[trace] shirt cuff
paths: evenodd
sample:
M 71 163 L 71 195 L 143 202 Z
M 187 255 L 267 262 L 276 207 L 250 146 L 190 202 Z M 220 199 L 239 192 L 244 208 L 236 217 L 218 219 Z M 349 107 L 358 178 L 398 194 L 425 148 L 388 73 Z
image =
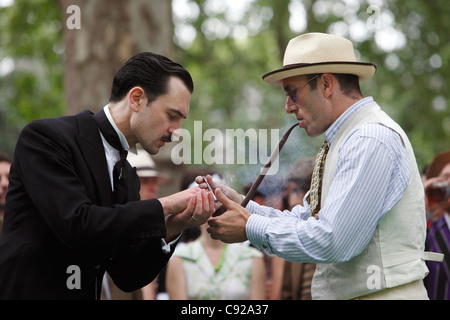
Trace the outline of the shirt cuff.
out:
M 247 205 L 246 208 L 250 213 L 254 214 L 258 214 L 260 205 L 257 203 L 251 200 Z
M 167 254 L 171 253 L 172 246 L 175 245 L 180 238 L 182 234 L 181 232 L 180 234 L 176 239 L 172 241 L 168 244 L 166 242 L 164 238 L 161 238 L 161 243 L 163 252 Z
M 255 214 L 252 214 L 247 221 L 246 226 L 246 234 L 248 239 L 251 243 L 255 247 L 260 250 L 265 250 L 271 252 L 269 241 L 266 230 L 270 222 L 270 218 L 269 218 Z

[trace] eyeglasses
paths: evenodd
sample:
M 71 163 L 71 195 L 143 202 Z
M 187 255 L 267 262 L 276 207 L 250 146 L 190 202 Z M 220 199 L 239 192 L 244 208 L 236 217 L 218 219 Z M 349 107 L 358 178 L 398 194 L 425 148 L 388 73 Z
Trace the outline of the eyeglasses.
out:
M 289 92 L 286 92 L 286 96 L 294 103 L 298 102 L 297 101 L 297 91 L 299 91 L 299 92 L 308 84 L 313 80 L 319 77 L 319 75 L 317 75 L 315 76 L 309 80 L 303 85 Z

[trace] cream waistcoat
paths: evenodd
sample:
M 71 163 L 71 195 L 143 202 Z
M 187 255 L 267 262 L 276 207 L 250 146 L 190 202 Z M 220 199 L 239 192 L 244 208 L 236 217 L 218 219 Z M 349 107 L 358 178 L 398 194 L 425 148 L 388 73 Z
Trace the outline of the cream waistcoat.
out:
M 402 129 L 374 102 L 370 105 L 359 110 L 346 121 L 339 130 L 333 140 L 326 160 L 323 179 L 321 205 L 324 206 L 328 191 L 332 183 L 337 162 L 339 148 L 351 132 L 365 124 L 372 123 L 380 123 L 398 133 L 405 145 L 411 169 L 411 176 L 406 191 L 401 199 L 380 221 L 367 247 L 357 256 L 346 262 L 338 263 L 318 264 L 314 276 L 312 284 L 312 293 L 313 299 L 349 299 L 385 289 L 394 287 L 424 278 L 428 272 L 425 262 L 424 246 L 426 233 L 426 220 L 424 198 L 424 191 L 413 150 L 408 138 Z

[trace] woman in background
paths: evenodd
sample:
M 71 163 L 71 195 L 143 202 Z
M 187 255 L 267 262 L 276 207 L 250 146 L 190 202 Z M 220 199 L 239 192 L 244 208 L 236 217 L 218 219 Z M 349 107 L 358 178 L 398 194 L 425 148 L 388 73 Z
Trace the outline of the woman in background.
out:
M 212 239 L 206 230 L 207 226 L 202 225 L 200 237 L 194 241 L 178 246 L 167 266 L 166 283 L 166 288 L 171 300 L 248 300 L 265 299 L 265 286 L 266 276 L 263 255 L 260 251 L 244 243 L 226 244 L 219 240 Z

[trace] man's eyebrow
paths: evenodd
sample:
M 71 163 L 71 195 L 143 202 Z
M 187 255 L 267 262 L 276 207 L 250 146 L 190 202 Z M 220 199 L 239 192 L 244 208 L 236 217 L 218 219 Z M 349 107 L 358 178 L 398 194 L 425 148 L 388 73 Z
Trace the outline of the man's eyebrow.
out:
M 290 92 L 291 90 L 291 89 L 290 85 L 287 85 L 283 87 L 284 91 L 286 92 Z
M 180 111 L 176 109 L 170 109 L 170 111 L 175 112 L 177 115 L 178 113 L 178 116 L 184 119 L 188 118 L 186 117 L 188 116 L 184 114 Z

